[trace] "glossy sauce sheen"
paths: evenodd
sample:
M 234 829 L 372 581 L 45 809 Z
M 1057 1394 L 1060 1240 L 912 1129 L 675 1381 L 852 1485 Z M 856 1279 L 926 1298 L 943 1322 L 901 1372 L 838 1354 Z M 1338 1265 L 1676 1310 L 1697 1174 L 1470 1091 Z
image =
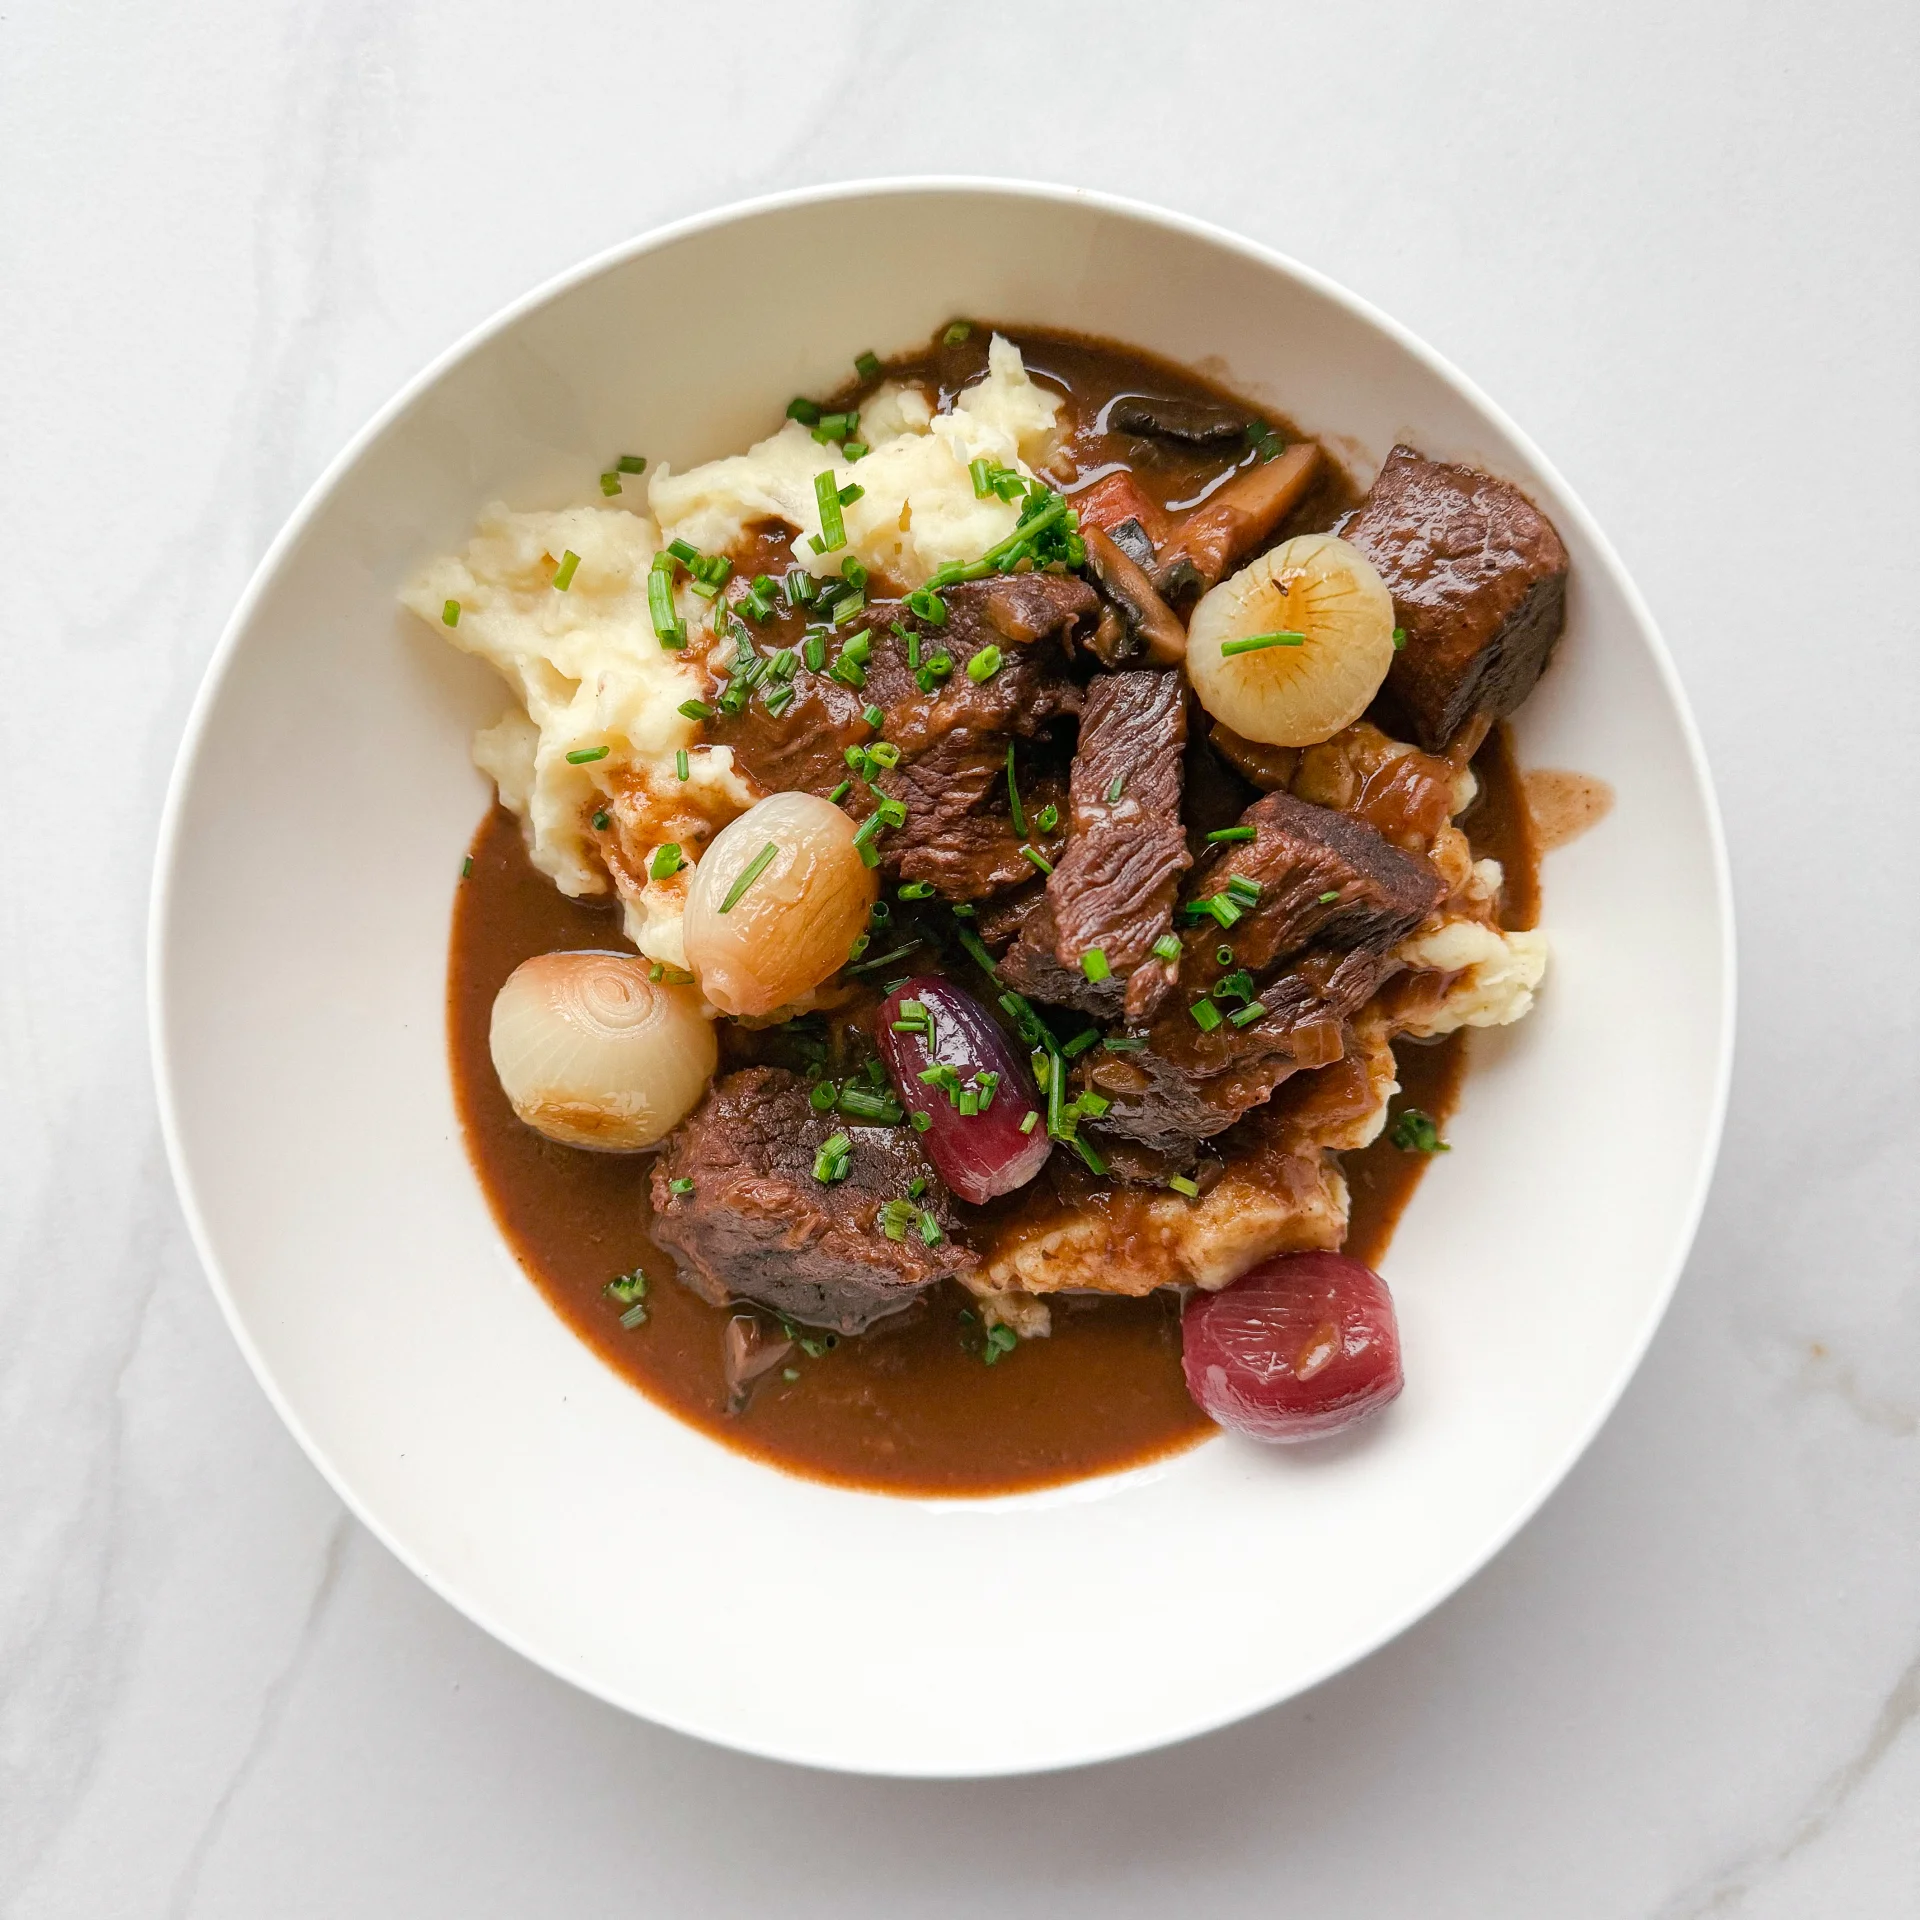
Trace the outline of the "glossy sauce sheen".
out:
M 722 1336 L 729 1315 L 684 1287 L 649 1235 L 648 1156 L 595 1155 L 545 1141 L 514 1118 L 491 1067 L 487 1034 L 494 995 L 520 961 L 551 950 L 622 946 L 615 911 L 567 899 L 530 866 L 514 818 L 496 807 L 478 830 L 453 912 L 449 975 L 449 1037 L 456 1101 L 482 1187 L 510 1247 L 560 1316 L 614 1370 L 668 1410 L 745 1454 L 823 1480 L 901 1494 L 986 1495 L 1042 1486 L 1135 1465 L 1193 1444 L 1216 1430 L 1188 1397 L 1180 1366 L 1179 1297 L 1052 1299 L 1053 1333 L 985 1365 L 983 1330 L 963 1290 L 943 1284 L 906 1313 L 816 1356 L 797 1351 L 758 1384 L 744 1413 L 728 1414 Z M 1130 391 L 1230 400 L 1188 373 L 1127 350 L 1064 337 L 1015 332 L 1035 376 L 1070 395 L 1067 443 L 1082 473 L 1119 461 L 1154 507 L 1183 506 L 1222 466 L 1222 456 L 1167 450 L 1098 430 L 1107 402 Z M 1508 925 L 1532 925 L 1539 897 L 1523 801 L 1502 728 L 1475 759 L 1484 795 L 1465 822 L 1476 853 L 1500 857 L 1508 873 Z M 1427 1161 L 1392 1147 L 1386 1137 L 1342 1161 L 1354 1197 L 1347 1251 L 1377 1266 Z M 1414 1105 L 1443 1123 L 1455 1104 L 1464 1063 L 1464 1034 L 1431 1045 L 1401 1045 L 1399 1110 Z M 985 333 L 895 369 L 950 394 L 985 372 Z M 1284 530 L 1328 526 L 1354 497 L 1332 464 Z M 607 1284 L 639 1267 L 648 1275 L 645 1322 L 627 1329 Z M 735 556 L 745 572 L 780 570 L 780 548 Z

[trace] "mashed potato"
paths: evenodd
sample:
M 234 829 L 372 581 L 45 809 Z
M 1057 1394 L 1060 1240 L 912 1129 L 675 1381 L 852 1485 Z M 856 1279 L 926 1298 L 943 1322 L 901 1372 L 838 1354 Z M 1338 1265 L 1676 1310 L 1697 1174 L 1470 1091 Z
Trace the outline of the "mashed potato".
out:
M 711 614 L 682 579 L 676 601 L 691 634 L 686 651 L 662 649 L 648 613 L 648 574 L 655 553 L 678 538 L 709 554 L 735 548 L 751 524 L 777 518 L 797 527 L 795 560 L 820 576 L 837 575 L 848 556 L 909 591 L 949 561 L 971 561 L 1015 529 L 1018 508 L 995 497 L 976 499 L 968 465 L 980 457 L 1027 474 L 1052 451 L 1059 399 L 1031 382 L 1016 347 L 994 335 L 987 374 L 942 415 L 918 387 L 889 381 L 863 407 L 859 432 L 870 451 L 856 463 L 794 421 L 748 451 L 675 474 L 662 465 L 648 487 L 648 515 L 612 504 L 519 514 L 496 502 L 483 513 L 466 552 L 429 563 L 402 594 L 403 604 L 501 673 L 519 703 L 474 739 L 474 760 L 523 824 L 534 864 L 570 896 L 620 894 L 628 937 L 649 957 L 683 967 L 680 921 L 689 870 L 657 883 L 646 872 L 652 850 L 673 840 L 690 867 L 711 835 L 760 797 L 724 747 L 697 747 L 698 724 L 678 708 L 703 690 L 694 661 L 711 638 Z M 824 470 L 865 491 L 843 510 L 849 544 L 828 556 L 810 548 L 820 525 L 814 478 Z M 580 556 L 566 591 L 555 590 L 556 569 L 569 551 Z M 442 625 L 447 602 L 459 605 L 457 625 Z M 676 756 L 688 751 L 688 778 L 679 778 Z
M 1014 531 L 1019 509 L 995 496 L 976 498 L 968 468 L 982 457 L 1028 475 L 1052 450 L 1060 400 L 1029 379 L 1017 347 L 995 334 L 986 378 L 961 394 L 951 413 L 935 414 L 925 393 L 892 382 L 878 390 L 860 416 L 860 435 L 870 452 L 851 463 L 838 446 L 815 442 L 809 429 L 793 420 L 744 454 L 718 460 L 677 475 L 662 467 L 649 486 L 649 502 L 664 539 L 682 538 L 706 553 L 737 545 L 753 522 L 777 518 L 801 529 L 792 546 L 796 562 L 822 577 L 837 576 L 848 555 L 910 592 L 946 563 L 971 561 Z M 842 510 L 849 545 L 830 554 L 814 552 L 810 539 L 821 531 L 814 477 L 831 469 L 841 487 L 858 483 L 864 495 Z

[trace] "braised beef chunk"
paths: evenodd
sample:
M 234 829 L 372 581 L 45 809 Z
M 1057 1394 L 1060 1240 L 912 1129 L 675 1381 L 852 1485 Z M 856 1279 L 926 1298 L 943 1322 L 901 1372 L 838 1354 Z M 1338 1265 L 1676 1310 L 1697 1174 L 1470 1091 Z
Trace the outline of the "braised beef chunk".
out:
M 1099 1017 L 1145 1020 L 1170 990 L 1174 969 L 1152 953 L 1154 942 L 1168 934 L 1180 876 L 1191 864 L 1181 820 L 1182 764 L 1187 738 L 1187 697 L 1179 670 L 1098 674 L 1088 686 L 1070 779 L 1069 840 L 1047 881 L 1045 905 L 1028 918 L 1001 968 L 1008 982 L 1028 997 L 1073 1006 Z M 1105 964 L 1102 979 L 1089 979 L 1084 957 L 1097 950 Z
M 963 730 L 944 735 L 923 754 L 879 775 L 874 786 L 906 808 L 906 819 L 881 839 L 885 869 L 905 882 L 927 882 L 946 900 L 977 901 L 1025 884 L 1037 871 L 1020 850 L 1030 844 L 1050 860 L 1062 851 L 1061 831 L 1041 832 L 1032 818 L 1024 838 L 1014 830 L 1007 774 L 1008 736 Z M 1028 813 L 1035 815 L 1050 806 L 1058 817 L 1063 783 L 1058 770 L 1016 748 L 1016 780 Z
M 1441 753 L 1469 721 L 1501 718 L 1521 704 L 1540 676 L 1563 627 L 1567 553 L 1553 525 L 1512 485 L 1465 466 L 1426 460 L 1409 447 L 1395 446 L 1364 503 L 1339 531 L 1371 560 L 1391 592 L 1406 638 L 1385 683 L 1386 704 L 1426 751 Z
M 997 958 L 1019 937 L 1028 918 L 1045 905 L 1045 883 L 1036 870 L 1027 884 L 980 907 L 971 923 L 983 943 Z
M 1229 844 L 1187 883 L 1181 919 L 1187 921 L 1177 989 L 1144 1033 L 1143 1049 L 1089 1056 L 1078 1077 L 1113 1102 L 1101 1126 L 1162 1150 L 1221 1132 L 1296 1070 L 1328 1064 L 1344 1050 L 1346 1023 L 1387 976 L 1392 949 L 1438 905 L 1445 885 L 1427 862 L 1394 847 L 1363 821 L 1274 792 L 1247 809 L 1242 823 L 1255 829 L 1254 840 Z M 1213 1010 L 1206 1025 L 1192 1015 L 1196 1002 Z M 1217 900 L 1224 907 L 1199 914 L 1199 903 Z
M 751 1068 L 718 1079 L 696 1111 L 668 1137 L 651 1173 L 655 1241 L 679 1260 L 683 1280 L 717 1305 L 739 1296 L 798 1322 L 851 1334 L 904 1307 L 935 1281 L 972 1268 L 978 1257 L 952 1238 L 959 1225 L 949 1197 L 910 1128 L 858 1126 L 812 1109 L 805 1081 L 783 1069 Z M 819 1150 L 837 1133 L 849 1141 L 845 1177 L 828 1183 L 814 1177 Z M 882 1207 L 911 1199 L 912 1221 L 897 1240 L 886 1233 Z M 923 1209 L 937 1222 L 943 1238 L 930 1248 L 918 1224 Z M 692 1191 L 674 1193 L 673 1181 L 692 1180 Z

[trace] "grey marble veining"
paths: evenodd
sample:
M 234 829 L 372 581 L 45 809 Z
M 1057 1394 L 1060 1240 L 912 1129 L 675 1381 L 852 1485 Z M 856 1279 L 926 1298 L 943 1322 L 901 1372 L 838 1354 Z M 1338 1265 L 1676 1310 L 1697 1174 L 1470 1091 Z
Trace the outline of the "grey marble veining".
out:
M 1903 759 L 1917 719 L 1920 125 L 1912 109 L 1920 19 L 1894 4 L 1650 7 L 1197 4 L 1017 10 L 824 1 L 807 9 L 226 0 L 184 11 L 30 5 L 0 17 L 0 1708 L 0 1910 L 11 1916 L 508 1915 L 566 1912 L 1146 1915 L 1170 1911 L 1666 1920 L 1920 1914 L 1920 1297 L 1915 1265 L 1914 802 Z M 339 1510 L 254 1387 L 196 1269 L 160 1154 L 146 1062 L 141 950 L 156 816 L 188 703 L 226 613 L 279 522 L 359 421 L 436 350 L 533 282 L 641 228 L 744 194 L 834 177 L 913 171 L 1026 173 L 1158 199 L 1293 251 L 1390 309 L 1487 385 L 1549 450 L 1609 529 L 1663 622 L 1703 726 L 1729 821 L 1741 918 L 1743 999 L 1732 1124 L 1699 1245 L 1671 1317 L 1615 1419 L 1542 1516 L 1468 1589 L 1375 1659 L 1256 1721 L 1171 1752 L 1038 1781 L 940 1785 L 847 1781 L 734 1757 L 627 1720 L 526 1667 L 423 1591 Z

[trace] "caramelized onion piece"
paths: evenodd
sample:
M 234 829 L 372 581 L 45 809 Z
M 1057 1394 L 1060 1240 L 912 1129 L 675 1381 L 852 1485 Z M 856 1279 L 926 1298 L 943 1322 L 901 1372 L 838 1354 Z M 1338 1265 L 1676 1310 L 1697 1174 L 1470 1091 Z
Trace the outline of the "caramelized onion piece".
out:
M 503 1090 L 519 1119 L 549 1138 L 572 1146 L 605 1151 L 637 1151 L 657 1144 L 698 1102 L 718 1063 L 715 1033 L 692 990 L 654 982 L 648 961 L 627 953 L 582 951 L 541 954 L 521 964 L 500 989 L 491 1014 L 490 1053 Z
M 942 976 L 923 975 L 908 979 L 883 1003 L 876 1024 L 879 1046 L 898 1097 L 910 1115 L 918 1114 L 921 1144 L 951 1192 L 975 1205 L 1023 1186 L 1039 1172 L 1051 1152 L 1045 1110 L 1023 1058 L 981 1001 Z M 984 1112 L 979 1109 L 984 1076 L 994 1076 Z M 939 1076 L 931 1082 L 921 1077 L 930 1070 Z
M 682 925 L 687 960 L 707 1001 L 727 1015 L 764 1015 L 802 997 L 847 962 L 854 940 L 865 930 L 878 885 L 854 841 L 855 825 L 839 807 L 816 795 L 794 791 L 774 794 L 751 808 L 717 835 L 695 870 Z
M 1372 1415 L 1397 1396 L 1403 1384 L 1397 1324 L 1390 1295 L 1381 1277 L 1357 1260 L 1331 1252 L 1305 1252 L 1268 1259 L 1222 1292 L 1195 1294 L 1182 1314 L 1183 1366 L 1190 1393 L 1204 1411 L 1226 1428 L 1268 1442 L 1293 1442 L 1329 1435 Z
M 1325 741 L 1359 718 L 1381 686 L 1394 659 L 1393 599 L 1369 560 L 1351 545 L 1329 534 L 1297 536 L 1260 557 L 1211 592 L 1195 608 L 1188 627 L 1187 673 L 1197 695 L 1213 719 L 1249 741 L 1271 747 L 1305 747 Z

